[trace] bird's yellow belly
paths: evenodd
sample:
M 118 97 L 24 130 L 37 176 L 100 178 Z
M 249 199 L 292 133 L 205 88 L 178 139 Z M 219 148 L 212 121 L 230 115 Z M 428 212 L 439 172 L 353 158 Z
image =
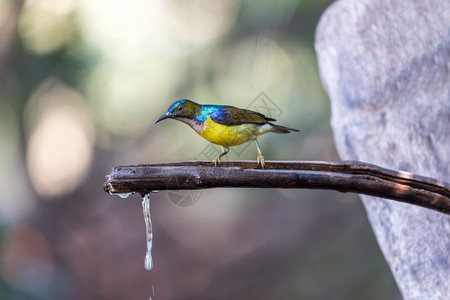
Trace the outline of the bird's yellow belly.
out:
M 223 146 L 233 146 L 241 144 L 255 139 L 259 132 L 258 125 L 256 124 L 248 124 L 236 125 L 230 126 L 217 123 L 209 117 L 204 121 L 202 130 L 197 133 L 208 141 L 215 144 Z

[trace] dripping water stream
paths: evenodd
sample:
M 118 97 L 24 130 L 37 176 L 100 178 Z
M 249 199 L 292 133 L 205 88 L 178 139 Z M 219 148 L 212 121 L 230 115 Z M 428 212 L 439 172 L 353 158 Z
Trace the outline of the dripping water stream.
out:
M 150 194 L 146 194 L 142 199 L 142 203 L 143 213 L 146 229 L 146 241 L 147 249 L 145 257 L 145 261 L 144 266 L 146 270 L 151 270 L 153 267 L 152 252 L 151 254 L 152 248 L 152 241 L 153 239 L 152 226 L 150 210 Z

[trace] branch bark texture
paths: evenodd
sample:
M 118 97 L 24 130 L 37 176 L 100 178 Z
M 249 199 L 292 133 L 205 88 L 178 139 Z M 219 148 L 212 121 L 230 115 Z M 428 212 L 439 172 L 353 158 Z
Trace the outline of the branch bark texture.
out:
M 114 167 L 111 174 L 106 177 L 105 191 L 118 194 L 135 193 L 145 194 L 157 190 L 199 189 L 225 187 L 270 188 L 328 189 L 343 192 L 350 192 L 376 196 L 425 207 L 445 213 L 450 215 L 450 185 L 433 179 L 404 172 L 385 169 L 371 164 L 351 161 L 345 162 L 295 162 L 291 161 L 281 162 L 267 162 L 267 169 L 255 169 L 255 162 L 235 161 L 221 163 L 219 167 L 215 167 L 209 162 L 194 161 L 190 162 L 170 163 Z

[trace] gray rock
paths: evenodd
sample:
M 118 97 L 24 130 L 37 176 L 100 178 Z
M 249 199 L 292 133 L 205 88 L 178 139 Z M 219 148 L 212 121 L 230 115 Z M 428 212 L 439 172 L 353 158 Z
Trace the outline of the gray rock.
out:
M 332 111 L 332 126 L 338 151 L 342 159 L 358 160 L 436 178 L 445 181 L 450 182 L 450 0 L 341 0 L 331 5 L 323 15 L 316 31 L 316 48 L 322 80 L 331 101 Z M 423 208 L 373 197 L 361 196 L 380 247 L 392 271 L 404 299 L 450 299 L 450 216 Z

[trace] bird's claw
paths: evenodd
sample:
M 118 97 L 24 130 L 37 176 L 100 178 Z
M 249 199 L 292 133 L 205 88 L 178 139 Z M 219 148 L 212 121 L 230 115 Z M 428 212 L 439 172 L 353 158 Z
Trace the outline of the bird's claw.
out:
M 257 166 L 260 165 L 261 165 L 262 168 L 265 168 L 265 161 L 263 155 L 260 153 L 258 153 L 257 156 Z

